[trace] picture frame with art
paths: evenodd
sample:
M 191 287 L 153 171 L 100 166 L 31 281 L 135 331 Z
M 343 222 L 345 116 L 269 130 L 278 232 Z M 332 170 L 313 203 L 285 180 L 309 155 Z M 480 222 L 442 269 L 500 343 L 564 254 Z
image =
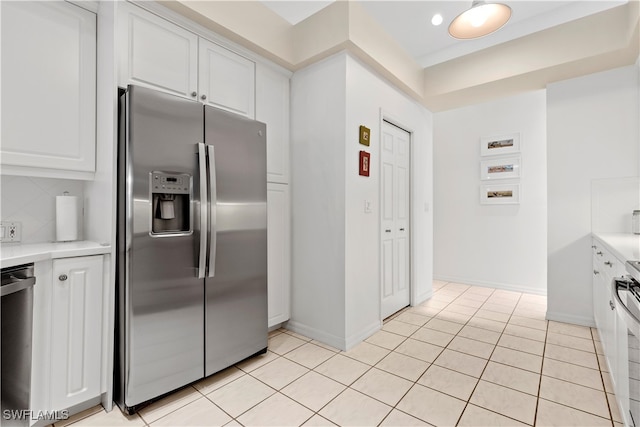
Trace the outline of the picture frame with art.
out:
M 498 155 L 519 153 L 521 149 L 521 143 L 520 132 L 490 136 L 480 138 L 480 156 L 491 156 Z
M 520 183 L 507 183 L 503 184 L 480 184 L 480 203 L 486 205 L 493 205 L 516 204 L 520 203 Z
M 480 165 L 480 180 L 490 180 L 505 179 L 520 178 L 521 174 L 521 160 L 520 156 L 511 156 L 507 157 L 496 158 L 481 160 Z

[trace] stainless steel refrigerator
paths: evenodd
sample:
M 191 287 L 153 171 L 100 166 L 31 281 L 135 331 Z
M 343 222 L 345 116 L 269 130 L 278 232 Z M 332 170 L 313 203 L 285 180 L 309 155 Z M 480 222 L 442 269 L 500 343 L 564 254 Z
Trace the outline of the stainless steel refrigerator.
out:
M 131 414 L 150 401 L 256 354 L 265 352 L 267 347 L 267 273 L 266 130 L 265 124 L 190 100 L 132 85 L 121 95 L 119 116 L 118 191 L 117 327 L 115 390 L 116 401 L 123 411 Z

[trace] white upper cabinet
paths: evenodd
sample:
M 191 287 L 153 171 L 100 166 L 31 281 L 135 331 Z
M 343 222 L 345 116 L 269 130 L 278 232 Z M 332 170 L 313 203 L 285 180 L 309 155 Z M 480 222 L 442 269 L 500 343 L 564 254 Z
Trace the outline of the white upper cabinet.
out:
M 123 87 L 131 83 L 150 87 L 170 93 L 196 99 L 197 94 L 198 76 L 197 62 L 198 58 L 198 36 L 153 14 L 124 2 L 121 5 L 119 20 L 119 82 Z
M 83 176 L 72 176 L 78 178 L 91 178 L 95 170 L 96 110 L 96 14 L 77 6 L 63 1 L 45 2 L 1 2 L 1 134 L 1 160 L 4 174 L 68 177 L 63 171 L 81 172 Z
M 204 39 L 200 39 L 199 76 L 199 89 L 200 99 L 209 105 L 227 110 L 251 118 L 255 118 L 255 62 Z
M 255 118 L 255 62 L 207 40 L 185 29 L 154 14 L 124 1 L 121 5 L 118 19 L 119 55 L 119 84 L 123 87 L 129 84 L 141 85 L 192 99 L 251 118 Z
M 267 123 L 267 160 L 268 182 L 289 183 L 289 114 L 290 80 L 289 76 L 259 63 L 256 66 L 256 120 Z

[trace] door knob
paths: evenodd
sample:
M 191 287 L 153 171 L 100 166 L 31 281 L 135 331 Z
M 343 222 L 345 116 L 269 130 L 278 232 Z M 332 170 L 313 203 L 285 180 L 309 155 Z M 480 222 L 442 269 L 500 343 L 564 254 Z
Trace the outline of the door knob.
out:
M 387 233 L 390 233 L 391 231 L 391 229 L 385 229 L 386 234 Z
M 610 267 L 612 267 L 613 264 L 611 263 L 613 262 L 607 261 L 605 262 L 604 263 L 604 264 Z
M 403 228 L 398 229 L 401 231 L 405 231 L 405 229 Z
M 68 277 L 66 274 L 62 274 L 59 276 L 59 280 L 61 281 L 65 281 L 69 278 Z
M 201 99 L 204 100 L 206 100 L 206 96 L 204 93 L 202 96 L 201 94 Z
M 197 96 L 197 92 L 195 91 L 194 90 L 191 94 L 191 96 L 196 97 Z
M 603 254 L 603 252 L 599 251 L 597 252 L 596 253 L 596 254 L 602 256 Z

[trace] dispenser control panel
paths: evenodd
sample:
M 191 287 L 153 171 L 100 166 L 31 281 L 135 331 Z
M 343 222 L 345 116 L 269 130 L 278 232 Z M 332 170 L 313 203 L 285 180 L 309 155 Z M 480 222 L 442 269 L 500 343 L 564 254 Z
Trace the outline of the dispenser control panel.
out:
M 186 174 L 159 172 L 153 172 L 151 178 L 151 185 L 152 193 L 177 194 L 190 194 L 191 179 L 191 175 Z

